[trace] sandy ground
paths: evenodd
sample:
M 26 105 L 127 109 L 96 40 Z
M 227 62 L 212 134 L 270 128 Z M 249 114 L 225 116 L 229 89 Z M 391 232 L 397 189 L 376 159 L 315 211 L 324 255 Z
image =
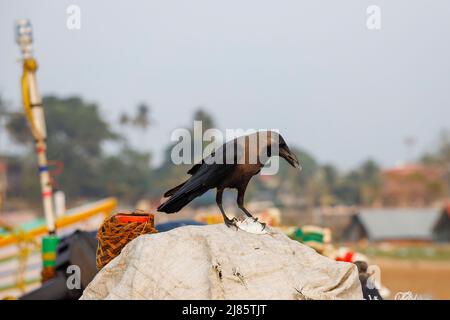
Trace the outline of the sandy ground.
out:
M 371 258 L 371 263 L 379 266 L 381 270 L 381 281 L 391 292 L 392 299 L 397 292 L 411 291 L 416 294 L 420 295 L 427 299 L 450 299 L 450 261 L 425 261 L 403 260 L 383 258 Z

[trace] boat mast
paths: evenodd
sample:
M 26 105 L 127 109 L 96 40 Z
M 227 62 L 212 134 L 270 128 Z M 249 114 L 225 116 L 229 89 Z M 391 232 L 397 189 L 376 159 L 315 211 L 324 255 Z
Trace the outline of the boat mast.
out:
M 35 151 L 38 159 L 39 171 L 43 205 L 48 232 L 50 234 L 56 234 L 56 229 L 55 218 L 52 198 L 53 192 L 49 172 L 46 153 L 46 129 L 44 111 L 40 94 L 38 89 L 36 77 L 36 71 L 38 67 L 37 62 L 32 55 L 32 29 L 29 20 L 22 19 L 16 21 L 16 40 L 22 52 L 23 70 L 22 81 L 22 96 L 25 113 L 30 128 L 35 140 Z

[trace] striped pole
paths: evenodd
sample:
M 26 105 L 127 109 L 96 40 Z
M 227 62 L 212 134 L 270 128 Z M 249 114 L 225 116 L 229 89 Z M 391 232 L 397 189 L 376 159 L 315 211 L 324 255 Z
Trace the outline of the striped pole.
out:
M 35 74 L 36 69 L 30 70 L 29 81 L 30 104 L 33 120 L 37 129 L 41 135 L 35 138 L 35 151 L 37 156 L 38 162 L 43 204 L 46 221 L 49 234 L 53 234 L 56 233 L 55 217 L 53 207 L 53 192 L 50 177 L 46 153 L 46 132 L 44 112 L 41 98 L 37 89 L 37 86 Z M 24 62 L 24 71 L 26 67 L 25 65 L 29 65 L 28 60 Z
M 50 177 L 46 153 L 47 146 L 46 143 L 46 129 L 44 111 L 41 97 L 37 86 L 36 73 L 38 66 L 36 61 L 32 56 L 32 34 L 31 25 L 28 20 L 17 20 L 16 38 L 23 55 L 23 73 L 21 81 L 22 85 L 22 93 L 25 115 L 28 121 L 29 126 L 35 140 L 35 152 L 37 156 L 41 188 L 43 205 L 48 234 L 42 238 L 42 259 L 43 263 L 42 276 L 42 283 L 52 278 L 56 275 L 55 264 L 56 266 L 56 255 L 59 239 L 56 235 L 56 227 L 53 203 L 53 192 Z
M 46 129 L 44 111 L 36 80 L 36 73 L 38 66 L 36 61 L 31 54 L 31 45 L 32 41 L 31 26 L 28 20 L 19 20 L 17 23 L 17 41 L 22 50 L 23 56 L 22 96 L 25 112 L 30 128 L 35 139 L 35 150 L 38 162 L 43 205 L 47 227 L 49 234 L 55 234 L 56 230 L 55 217 L 53 208 L 52 191 L 46 153 Z

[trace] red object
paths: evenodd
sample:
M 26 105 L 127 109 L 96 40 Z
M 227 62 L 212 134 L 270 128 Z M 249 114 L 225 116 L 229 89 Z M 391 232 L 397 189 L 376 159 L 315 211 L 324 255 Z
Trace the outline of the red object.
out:
M 338 257 L 337 256 L 336 261 L 349 262 L 353 262 L 353 260 L 354 252 L 349 251 L 349 252 L 346 253 L 344 257 Z
M 46 191 L 48 192 L 43 192 L 42 195 L 44 197 L 51 197 L 52 195 L 52 191 Z
M 349 252 L 345 255 L 344 260 L 346 262 L 353 262 L 353 257 L 354 253 L 350 251 L 351 252 Z
M 131 223 L 136 222 L 141 223 L 150 222 L 150 216 L 148 215 L 126 215 L 118 214 L 120 215 L 116 215 L 115 217 L 118 221 L 126 223 Z
M 36 147 L 36 153 L 40 153 L 45 152 L 46 149 L 43 147 Z

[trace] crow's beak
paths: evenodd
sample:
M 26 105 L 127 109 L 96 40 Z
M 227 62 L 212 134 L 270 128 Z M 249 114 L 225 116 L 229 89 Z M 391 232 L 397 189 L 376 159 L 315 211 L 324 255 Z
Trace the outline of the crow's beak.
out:
M 279 152 L 280 157 L 284 158 L 289 164 L 295 168 L 297 168 L 300 170 L 302 169 L 300 164 L 298 160 L 296 155 L 292 152 L 290 150 L 287 146 L 283 147 L 280 147 Z

